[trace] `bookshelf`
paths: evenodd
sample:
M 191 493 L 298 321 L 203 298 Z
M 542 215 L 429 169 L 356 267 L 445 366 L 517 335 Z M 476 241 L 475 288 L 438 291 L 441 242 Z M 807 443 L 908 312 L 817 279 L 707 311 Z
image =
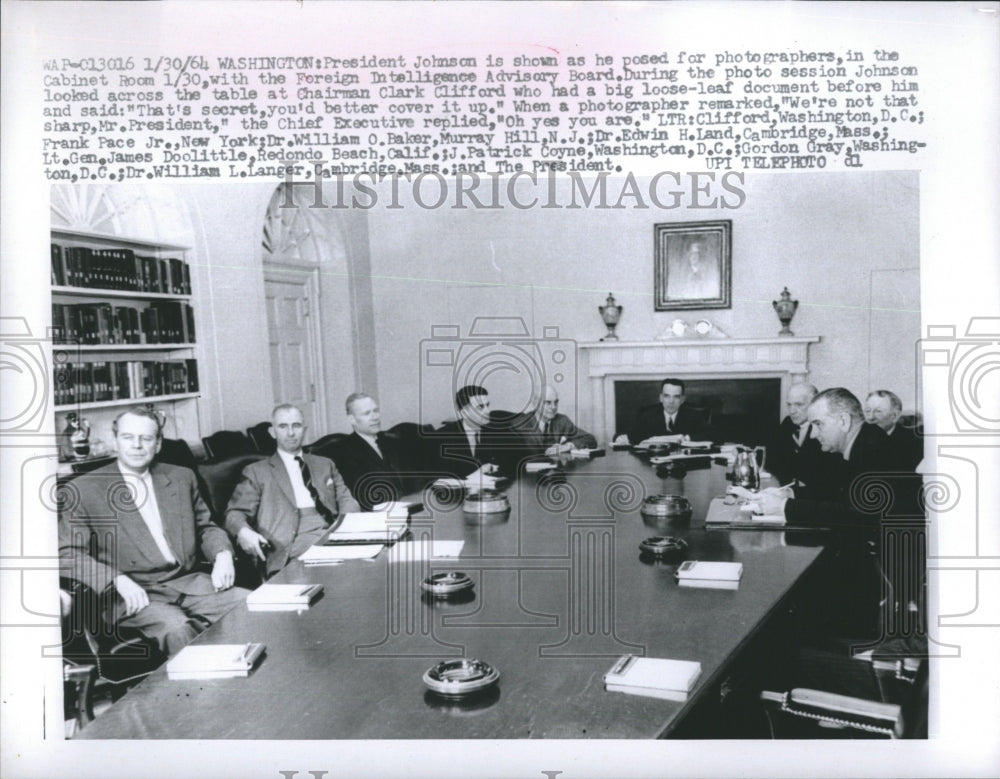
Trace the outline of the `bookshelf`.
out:
M 164 433 L 167 437 L 200 440 L 197 400 L 199 396 L 197 342 L 187 246 L 53 227 L 51 235 L 52 360 L 56 432 L 59 437 L 61 470 L 85 470 L 111 457 L 110 423 L 124 406 L 150 404 L 165 417 Z M 71 413 L 79 419 L 84 411 L 91 428 L 92 452 L 85 456 L 73 455 L 65 433 Z

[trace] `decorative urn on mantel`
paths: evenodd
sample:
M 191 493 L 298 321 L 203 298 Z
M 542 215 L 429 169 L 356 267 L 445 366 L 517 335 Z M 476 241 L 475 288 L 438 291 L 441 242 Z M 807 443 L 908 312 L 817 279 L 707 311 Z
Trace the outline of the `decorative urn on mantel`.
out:
M 620 320 L 624 307 L 616 304 L 613 294 L 609 292 L 605 305 L 598 307 L 601 317 L 608 329 L 607 334 L 599 340 L 604 341 L 615 341 L 619 340 L 615 333 L 615 329 Z
M 772 301 L 772 305 L 782 325 L 782 330 L 777 334 L 780 336 L 792 336 L 794 335 L 789 326 L 798 308 L 799 302 L 791 299 L 791 295 L 786 285 L 781 293 L 780 300 L 776 301 Z

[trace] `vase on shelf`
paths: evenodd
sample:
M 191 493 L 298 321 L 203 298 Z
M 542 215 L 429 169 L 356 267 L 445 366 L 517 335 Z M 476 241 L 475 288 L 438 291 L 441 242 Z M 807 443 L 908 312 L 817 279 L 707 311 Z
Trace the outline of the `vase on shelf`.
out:
M 798 308 L 799 302 L 791 299 L 791 295 L 786 285 L 783 290 L 780 296 L 780 300 L 772 301 L 772 305 L 779 318 L 782 328 L 778 335 L 781 336 L 792 336 L 794 335 L 789 326 Z
M 616 304 L 613 294 L 609 292 L 605 305 L 598 307 L 601 317 L 608 329 L 608 333 L 599 340 L 604 341 L 615 341 L 619 340 L 615 333 L 615 329 L 620 320 L 623 310 L 623 306 Z

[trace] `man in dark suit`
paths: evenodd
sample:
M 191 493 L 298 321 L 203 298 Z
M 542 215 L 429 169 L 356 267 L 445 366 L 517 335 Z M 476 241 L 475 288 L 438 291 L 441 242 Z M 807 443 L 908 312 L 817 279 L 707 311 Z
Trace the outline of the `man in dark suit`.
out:
M 345 400 L 345 407 L 353 432 L 347 439 L 338 445 L 334 455 L 337 466 L 350 492 L 366 512 L 372 510 L 373 506 L 384 502 L 398 500 L 406 491 L 403 477 L 399 473 L 402 468 L 402 453 L 398 451 L 396 442 L 382 433 L 380 411 L 376 400 L 366 393 L 353 393 Z
M 536 454 L 556 455 L 575 449 L 590 449 L 598 447 L 594 436 L 574 424 L 566 415 L 558 413 L 559 401 L 558 395 L 553 387 L 546 385 L 534 400 L 535 409 L 533 413 L 523 415 L 514 421 L 512 428 L 523 436 L 528 450 Z
M 912 430 L 898 423 L 902 412 L 902 404 L 900 398 L 893 392 L 886 390 L 877 390 L 870 393 L 865 401 L 864 410 L 866 421 L 879 427 L 887 433 L 889 446 L 889 454 L 893 466 L 901 470 L 915 471 L 923 457 L 923 443 Z
M 841 466 L 835 454 L 823 452 L 819 441 L 811 435 L 811 428 L 807 418 L 808 407 L 817 393 L 816 387 L 806 383 L 795 383 L 790 386 L 786 396 L 788 415 L 784 418 L 767 444 L 766 467 L 781 483 L 790 483 L 801 491 L 802 496 L 827 497 L 820 493 L 819 488 L 826 480 L 823 474 Z
M 633 425 L 627 433 L 627 440 L 622 435 L 616 439 L 616 443 L 628 443 L 637 444 L 644 440 L 654 436 L 673 435 L 685 435 L 695 438 L 704 434 L 704 421 L 698 413 L 684 406 L 685 398 L 685 384 L 681 379 L 667 378 L 661 384 L 660 405 L 640 409 Z
M 817 394 L 808 407 L 807 418 L 813 437 L 817 439 L 823 451 L 841 455 L 842 467 L 819 474 L 820 483 L 804 488 L 772 488 L 761 491 L 756 500 L 763 514 L 783 514 L 790 524 L 830 527 L 844 526 L 867 527 L 877 526 L 878 514 L 866 510 L 862 480 L 885 477 L 890 468 L 886 435 L 879 427 L 865 423 L 861 404 L 853 394 L 842 388 L 832 388 Z M 826 497 L 819 499 L 807 496 L 817 494 Z
M 428 442 L 439 474 L 462 479 L 473 478 L 480 474 L 489 475 L 501 470 L 510 471 L 524 452 L 521 437 L 510 430 L 504 430 L 491 422 L 489 394 L 484 387 L 476 385 L 465 385 L 456 392 L 455 403 L 459 418 L 455 421 L 446 423 L 429 437 Z
M 122 412 L 111 425 L 118 451 L 117 462 L 82 476 L 67 485 L 73 497 L 59 519 L 60 572 L 65 577 L 82 582 L 97 593 L 114 592 L 115 596 L 109 604 L 109 618 L 120 626 L 134 628 L 156 641 L 163 652 L 172 656 L 210 624 L 245 599 L 248 591 L 234 586 L 233 549 L 224 531 L 212 522 L 209 509 L 199 493 L 194 473 L 189 469 L 153 462 L 162 442 L 161 422 L 154 413 L 141 408 Z M 211 574 L 195 571 L 199 551 L 212 565 Z
M 297 557 L 318 541 L 340 514 L 361 510 L 332 461 L 326 458 L 304 453 L 302 447 L 306 429 L 301 411 L 295 406 L 284 404 L 276 407 L 272 415 L 271 435 L 276 439 L 277 451 L 273 456 L 247 465 L 227 507 L 224 526 L 244 552 L 264 562 L 268 577 L 285 566 L 289 559 Z

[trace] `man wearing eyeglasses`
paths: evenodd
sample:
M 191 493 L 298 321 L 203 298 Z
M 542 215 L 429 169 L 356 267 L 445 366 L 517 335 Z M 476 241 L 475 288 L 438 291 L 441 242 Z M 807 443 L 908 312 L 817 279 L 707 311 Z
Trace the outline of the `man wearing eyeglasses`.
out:
M 152 410 L 130 409 L 117 416 L 112 425 L 118 460 L 64 485 L 65 502 L 59 518 L 60 575 L 87 585 L 106 603 L 108 619 L 116 624 L 136 629 L 156 642 L 164 654 L 174 655 L 204 629 L 246 598 L 247 590 L 234 586 L 233 548 L 225 532 L 211 521 L 211 514 L 198 489 L 194 473 L 189 469 L 153 462 L 162 444 L 161 420 Z M 200 554 L 211 564 L 211 574 L 196 570 Z

